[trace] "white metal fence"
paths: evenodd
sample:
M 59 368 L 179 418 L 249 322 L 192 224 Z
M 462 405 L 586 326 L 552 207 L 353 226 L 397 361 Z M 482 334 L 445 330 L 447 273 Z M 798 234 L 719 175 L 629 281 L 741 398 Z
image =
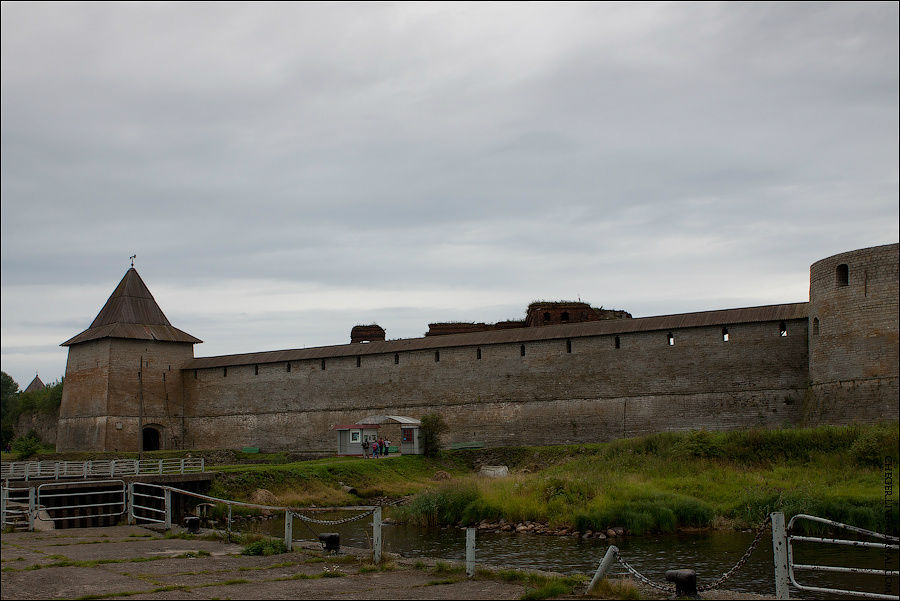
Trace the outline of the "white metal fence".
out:
M 124 459 L 83 461 L 46 461 L 2 462 L 0 466 L 0 480 L 21 480 L 25 481 L 42 479 L 91 478 L 111 478 L 140 475 L 200 473 L 205 471 L 205 460 L 201 458 L 174 458 L 172 459 Z
M 797 582 L 796 571 L 808 571 L 838 574 L 855 574 L 881 577 L 881 582 L 897 581 L 898 571 L 889 569 L 874 569 L 845 566 L 834 566 L 799 564 L 794 561 L 793 543 L 797 542 L 840 545 L 859 548 L 878 549 L 884 552 L 898 552 L 898 538 L 819 517 L 802 514 L 795 515 L 785 527 L 783 513 L 772 513 L 774 559 L 775 565 L 776 599 L 789 599 L 789 583 L 799 590 L 820 594 L 829 594 L 876 599 L 899 599 L 895 594 L 811 586 Z M 795 535 L 797 523 L 804 520 L 810 521 L 873 539 L 886 542 Z

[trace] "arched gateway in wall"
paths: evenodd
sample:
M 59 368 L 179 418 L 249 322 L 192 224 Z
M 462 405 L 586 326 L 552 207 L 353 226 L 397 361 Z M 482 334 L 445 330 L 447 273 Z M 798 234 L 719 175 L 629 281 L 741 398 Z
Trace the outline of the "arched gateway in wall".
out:
M 360 416 L 409 416 L 415 420 L 428 413 L 440 413 L 448 425 L 447 442 L 464 445 L 474 440 L 489 446 L 595 442 L 668 430 L 780 427 L 812 420 L 821 424 L 898 418 L 898 244 L 844 253 L 815 263 L 811 269 L 810 302 L 804 302 L 636 318 L 623 311 L 594 310 L 584 303 L 554 303 L 529 308 L 530 319 L 498 323 L 430 324 L 428 337 L 387 341 L 380 326 L 366 326 L 379 336 L 356 336 L 351 344 L 194 358 L 193 345 L 202 341 L 171 325 L 134 269 L 129 269 L 90 327 L 63 344 L 69 351 L 58 429 L 57 449 L 136 451 L 150 434 L 141 424 L 157 428 L 160 448 L 259 448 L 325 454 L 335 453 L 334 425 L 360 425 Z

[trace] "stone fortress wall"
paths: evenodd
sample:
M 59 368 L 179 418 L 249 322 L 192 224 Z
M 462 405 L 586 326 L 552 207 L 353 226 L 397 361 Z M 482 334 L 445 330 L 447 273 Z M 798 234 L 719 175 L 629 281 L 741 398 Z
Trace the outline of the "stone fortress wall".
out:
M 584 323 L 562 323 L 554 312 L 549 325 L 472 329 L 476 324 L 417 339 L 384 340 L 383 333 L 357 331 L 357 343 L 327 347 L 193 358 L 192 343 L 111 338 L 71 345 L 60 419 L 60 449 L 135 450 L 141 425 L 159 430 L 163 448 L 241 448 L 246 446 L 332 454 L 336 447 L 332 425 L 354 423 L 373 413 L 417 417 L 438 411 L 450 426 L 446 442 L 482 442 L 488 446 L 595 442 L 656 432 L 705 428 L 714 430 L 898 419 L 897 304 L 898 244 L 839 254 L 812 265 L 810 302 L 632 319 L 617 315 Z M 140 380 L 137 374 L 140 357 L 149 358 Z M 847 265 L 848 281 L 844 285 L 838 266 Z
M 488 445 L 595 442 L 665 430 L 726 429 L 755 426 L 770 427 L 798 423 L 798 410 L 807 387 L 806 318 L 788 321 L 788 336 L 780 336 L 780 321 L 728 325 L 729 340 L 724 343 L 720 325 L 673 330 L 675 345 L 669 345 L 668 330 L 619 334 L 619 348 L 615 347 L 615 334 L 460 346 L 438 346 L 421 350 L 329 357 L 323 370 L 321 358 L 242 365 L 199 367 L 185 374 L 187 446 L 291 448 L 309 452 L 334 449 L 333 424 L 354 423 L 369 414 L 420 416 L 439 411 L 449 425 L 449 442 L 483 442 Z

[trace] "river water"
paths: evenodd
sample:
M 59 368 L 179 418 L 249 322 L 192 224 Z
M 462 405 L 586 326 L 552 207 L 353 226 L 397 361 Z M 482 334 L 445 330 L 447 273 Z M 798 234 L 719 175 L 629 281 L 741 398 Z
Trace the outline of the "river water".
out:
M 684 568 L 696 569 L 700 586 L 716 579 L 742 557 L 754 538 L 753 532 L 718 531 L 625 537 L 607 540 L 478 531 L 476 546 L 476 561 L 481 564 L 522 569 L 533 569 L 563 573 L 592 575 L 610 544 L 616 544 L 623 558 L 651 580 L 665 583 L 665 570 Z M 382 529 L 384 551 L 408 557 L 428 557 L 457 561 L 465 561 L 465 530 L 460 528 L 421 529 L 412 526 L 385 524 Z M 860 549 L 838 545 L 794 543 L 795 563 L 856 567 L 898 570 L 898 553 L 873 549 Z M 736 591 L 774 595 L 774 570 L 771 532 L 767 531 L 756 549 L 745 564 L 722 588 Z M 887 580 L 882 576 L 837 575 L 805 571 L 797 574 L 798 581 L 805 585 L 898 594 L 898 579 Z M 366 519 L 338 526 L 306 525 L 295 518 L 293 531 L 295 540 L 315 540 L 320 532 L 339 532 L 342 546 L 371 547 L 371 518 Z M 283 520 L 269 520 L 260 527 L 273 536 L 283 536 Z M 823 598 L 822 594 L 808 593 L 791 588 L 793 598 Z M 625 573 L 624 568 L 616 563 L 614 573 Z

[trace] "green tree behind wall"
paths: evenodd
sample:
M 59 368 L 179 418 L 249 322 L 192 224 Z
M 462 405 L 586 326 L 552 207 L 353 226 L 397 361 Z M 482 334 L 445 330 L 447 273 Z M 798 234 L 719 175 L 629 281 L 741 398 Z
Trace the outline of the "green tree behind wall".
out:
M 42 413 L 51 414 L 57 411 L 60 406 L 63 386 L 62 378 L 38 391 L 26 392 L 19 391 L 19 384 L 5 372 L 0 372 L 0 379 L 2 379 L 2 398 L 0 404 L 0 430 L 2 432 L 2 447 L 5 451 L 7 444 L 12 442 L 14 435 L 14 428 L 17 421 L 20 416 L 27 413 Z

